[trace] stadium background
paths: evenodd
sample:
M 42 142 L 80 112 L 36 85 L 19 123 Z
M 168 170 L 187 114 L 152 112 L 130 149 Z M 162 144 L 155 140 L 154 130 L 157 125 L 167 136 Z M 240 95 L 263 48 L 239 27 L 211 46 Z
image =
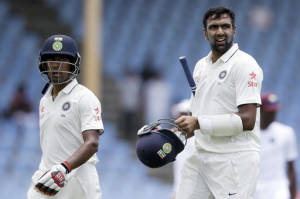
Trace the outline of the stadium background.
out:
M 198 59 L 208 53 L 209 46 L 202 36 L 202 17 L 206 9 L 213 6 L 222 5 L 228 6 L 235 11 L 237 28 L 236 41 L 241 49 L 254 56 L 264 71 L 263 91 L 272 91 L 278 95 L 283 106 L 278 116 L 278 120 L 292 126 L 296 131 L 299 143 L 299 135 L 300 121 L 299 116 L 300 108 L 299 104 L 300 90 L 297 86 L 300 82 L 299 74 L 300 70 L 298 58 L 300 54 L 300 28 L 299 15 L 300 2 L 296 0 L 242 0 L 191 0 L 187 1 L 175 0 L 103 0 L 102 10 L 101 31 L 101 49 L 102 77 L 101 81 L 102 89 L 101 97 L 105 130 L 105 134 L 101 138 L 99 150 L 100 161 L 98 165 L 104 198 L 112 199 L 117 198 L 149 198 L 166 199 L 172 194 L 172 175 L 171 166 L 153 171 L 146 168 L 136 159 L 134 151 L 134 132 L 128 132 L 126 128 L 119 128 L 118 124 L 123 118 L 119 115 L 122 110 L 120 91 L 125 69 L 141 73 L 145 65 L 150 65 L 153 70 L 159 71 L 163 79 L 170 87 L 169 105 L 189 97 L 189 89 L 178 61 L 179 56 L 186 55 L 192 68 Z M 0 191 L 0 198 L 24 198 L 33 172 L 37 169 L 41 153 L 39 145 L 38 118 L 38 104 L 43 83 L 37 68 L 39 49 L 43 40 L 50 35 L 56 33 L 69 34 L 79 42 L 82 51 L 84 30 L 83 19 L 83 2 L 79 0 L 0 0 L 0 112 L 2 116 L 0 120 Z M 30 119 L 10 118 L 5 117 L 5 112 L 10 105 L 16 88 L 21 84 L 26 86 L 26 93 L 33 107 L 33 112 Z M 296 165 L 298 177 L 300 183 L 300 166 L 298 161 Z M 133 139 L 124 139 L 127 135 Z

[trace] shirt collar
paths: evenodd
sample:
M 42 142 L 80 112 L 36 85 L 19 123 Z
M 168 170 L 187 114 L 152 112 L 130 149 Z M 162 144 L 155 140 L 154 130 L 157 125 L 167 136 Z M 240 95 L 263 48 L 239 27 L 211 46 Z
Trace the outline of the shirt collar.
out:
M 234 43 L 230 49 L 219 58 L 219 60 L 220 60 L 225 63 L 226 62 L 232 57 L 239 48 L 238 49 L 238 44 L 236 43 Z M 210 51 L 206 58 L 206 60 L 210 63 L 212 63 L 211 56 L 212 52 Z
M 78 83 L 79 82 L 75 79 L 74 79 L 61 91 L 65 93 L 65 94 L 69 94 L 72 90 Z
M 64 86 L 66 87 L 62 89 L 61 92 L 66 93 L 64 94 L 69 94 L 72 90 L 78 83 L 79 82 L 75 79 L 74 79 L 68 84 L 66 85 L 68 86 Z M 47 91 L 46 94 L 47 97 L 52 97 L 51 93 L 53 88 L 53 85 L 51 85 Z

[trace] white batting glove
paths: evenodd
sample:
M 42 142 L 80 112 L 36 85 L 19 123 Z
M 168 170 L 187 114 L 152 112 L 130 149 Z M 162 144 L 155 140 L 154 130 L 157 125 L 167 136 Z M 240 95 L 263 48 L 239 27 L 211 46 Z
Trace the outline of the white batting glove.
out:
M 55 195 L 66 185 L 68 177 L 67 173 L 68 174 L 70 170 L 70 168 L 68 164 L 67 165 L 64 163 L 57 165 L 55 165 L 49 170 L 42 175 L 39 179 L 35 187 L 38 191 L 46 195 L 53 196 Z

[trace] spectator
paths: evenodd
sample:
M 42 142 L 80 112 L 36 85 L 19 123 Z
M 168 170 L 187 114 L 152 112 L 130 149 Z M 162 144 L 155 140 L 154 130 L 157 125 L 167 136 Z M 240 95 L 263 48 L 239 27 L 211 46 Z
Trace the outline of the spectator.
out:
M 170 91 L 168 84 L 165 82 L 160 73 L 156 71 L 157 72 L 154 72 L 152 77 L 145 83 L 144 84 L 143 88 L 144 94 L 144 105 L 145 123 L 150 123 L 157 120 L 158 119 L 163 118 L 167 118 L 169 114 Z
M 136 127 L 139 126 L 139 122 L 140 102 L 140 93 L 141 81 L 139 75 L 135 72 L 129 69 L 126 69 L 125 73 L 125 77 L 121 83 L 121 93 L 122 115 L 121 122 L 120 120 L 122 132 L 125 132 L 125 128 L 126 130 L 126 134 L 121 137 L 132 139 L 136 137 L 136 133 L 135 132 L 137 131 Z
M 12 99 L 12 101 L 9 107 L 5 112 L 5 117 L 8 118 L 14 117 L 14 116 L 26 113 L 28 113 L 32 112 L 32 109 L 31 104 L 25 93 L 26 87 L 23 85 L 25 84 L 20 84 L 15 93 Z

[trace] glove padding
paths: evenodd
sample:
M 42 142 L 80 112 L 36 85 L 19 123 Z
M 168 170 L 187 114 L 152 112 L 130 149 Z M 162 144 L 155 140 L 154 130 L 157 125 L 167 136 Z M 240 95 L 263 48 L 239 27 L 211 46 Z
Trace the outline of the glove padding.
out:
M 35 187 L 38 191 L 46 195 L 53 196 L 55 195 L 66 185 L 67 181 L 67 171 L 65 167 L 60 164 L 59 165 L 55 165 L 49 170 L 44 173 L 39 179 Z

